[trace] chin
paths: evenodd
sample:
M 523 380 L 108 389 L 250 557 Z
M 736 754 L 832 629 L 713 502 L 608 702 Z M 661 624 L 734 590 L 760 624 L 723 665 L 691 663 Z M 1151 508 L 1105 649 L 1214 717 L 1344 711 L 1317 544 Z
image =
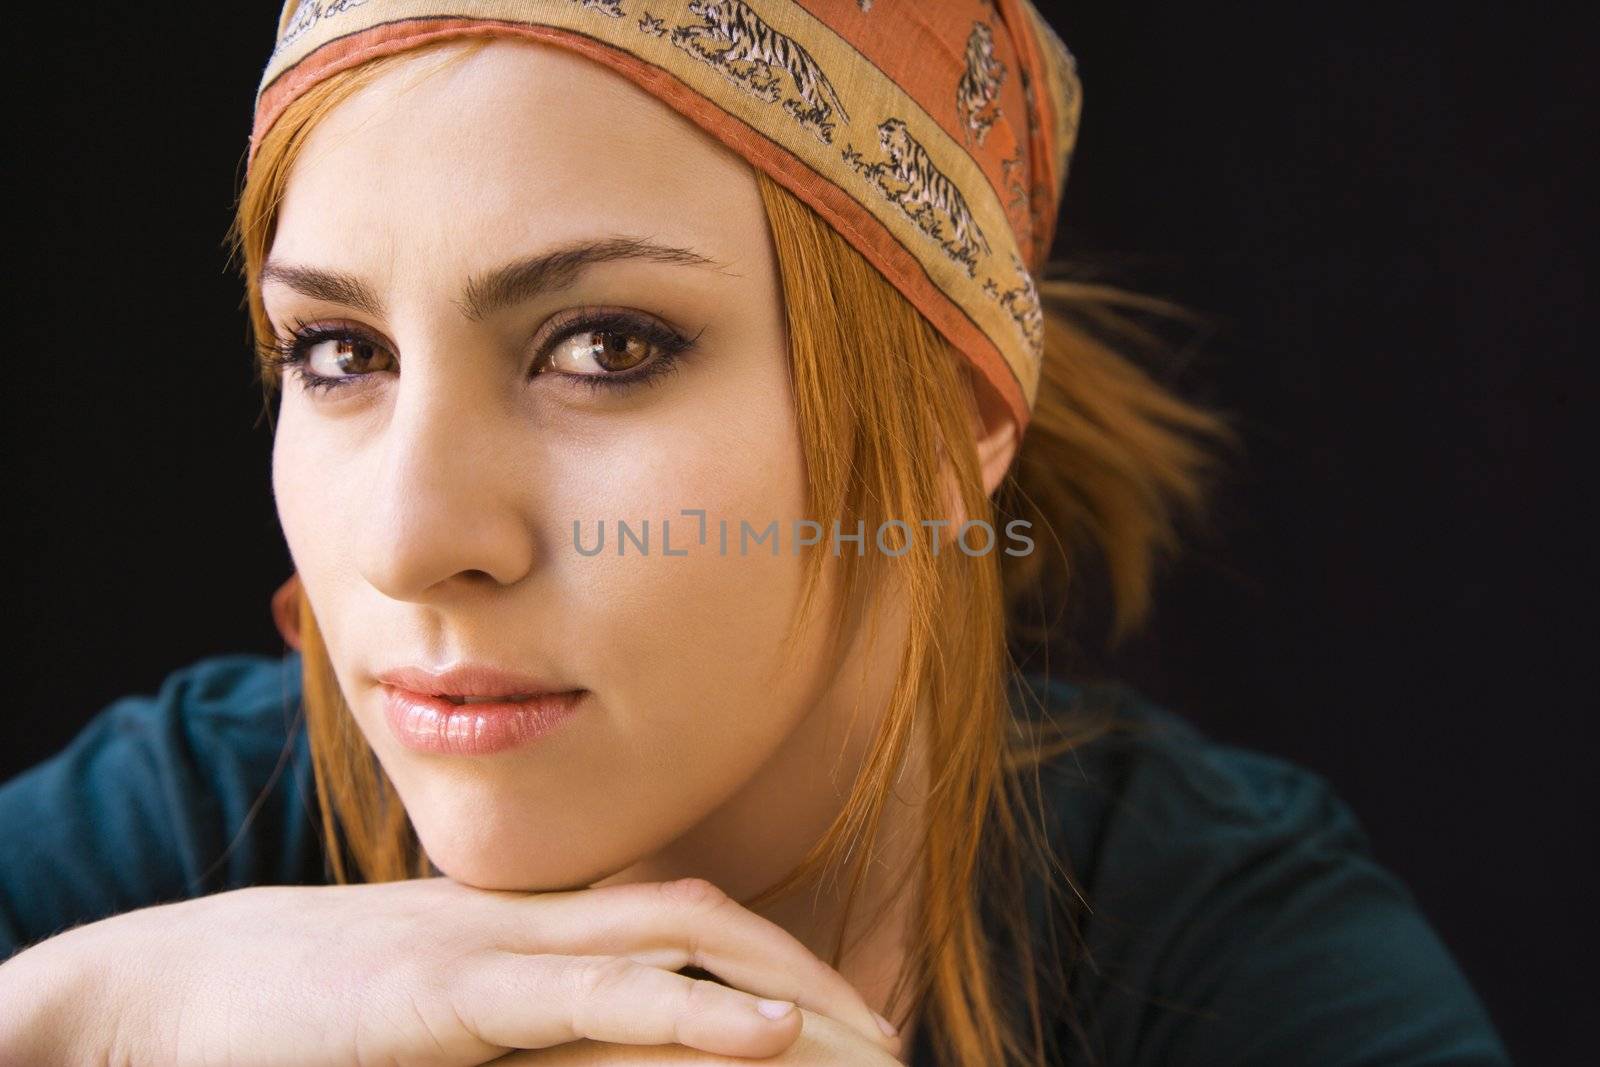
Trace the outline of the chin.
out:
M 457 883 L 480 889 L 525 892 L 553 892 L 585 889 L 620 870 L 625 864 L 597 863 L 592 849 L 582 848 L 568 857 L 563 849 L 553 849 L 541 844 L 525 848 L 509 847 L 503 841 L 478 841 L 469 836 L 452 834 L 446 831 L 444 843 L 436 845 L 424 838 L 423 846 L 433 866 L 441 873 Z

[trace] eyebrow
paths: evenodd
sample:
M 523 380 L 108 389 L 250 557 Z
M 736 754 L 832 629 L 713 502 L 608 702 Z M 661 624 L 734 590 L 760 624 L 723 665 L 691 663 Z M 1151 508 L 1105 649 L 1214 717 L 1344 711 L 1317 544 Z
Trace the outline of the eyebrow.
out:
M 477 322 L 496 311 L 546 292 L 559 290 L 572 284 L 584 270 L 595 264 L 618 260 L 641 260 L 722 270 L 724 265 L 691 249 L 666 245 L 640 238 L 618 236 L 605 238 L 574 241 L 537 254 L 515 260 L 470 278 L 455 303 L 467 318 Z M 261 270 L 260 283 L 276 282 L 313 299 L 339 304 L 382 318 L 386 312 L 374 289 L 358 276 L 344 272 L 268 260 Z

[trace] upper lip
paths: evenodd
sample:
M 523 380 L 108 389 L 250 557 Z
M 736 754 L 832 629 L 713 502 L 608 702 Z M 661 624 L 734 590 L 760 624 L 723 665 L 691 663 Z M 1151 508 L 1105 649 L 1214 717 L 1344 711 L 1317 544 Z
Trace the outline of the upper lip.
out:
M 381 682 L 416 693 L 437 696 L 474 697 L 492 697 L 528 694 L 541 695 L 574 691 L 572 687 L 565 688 L 534 677 L 485 665 L 468 663 L 441 670 L 411 666 L 389 669 L 374 676 Z

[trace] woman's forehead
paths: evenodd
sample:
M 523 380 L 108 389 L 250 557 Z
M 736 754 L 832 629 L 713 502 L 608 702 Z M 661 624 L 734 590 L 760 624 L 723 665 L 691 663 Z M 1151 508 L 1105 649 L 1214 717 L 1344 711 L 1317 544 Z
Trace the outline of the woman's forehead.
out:
M 389 70 L 320 119 L 290 172 L 273 250 L 318 259 L 331 246 L 365 245 L 382 254 L 472 246 L 475 259 L 495 260 L 540 246 L 607 233 L 662 234 L 719 258 L 735 251 L 765 219 L 753 171 L 745 161 L 632 82 L 568 50 L 521 41 L 494 41 L 478 52 L 441 65 L 441 55 L 422 54 Z

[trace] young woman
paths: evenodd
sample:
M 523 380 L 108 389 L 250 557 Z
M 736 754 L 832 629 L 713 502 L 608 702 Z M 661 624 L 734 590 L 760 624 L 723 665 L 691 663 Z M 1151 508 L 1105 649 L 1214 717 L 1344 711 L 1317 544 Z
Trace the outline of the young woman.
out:
M 275 602 L 289 655 L 207 659 L 175 673 L 160 694 L 112 705 L 65 752 L 0 789 L 0 996 L 0 1058 L 33 1062 L 408 1064 L 792 1063 L 1504 1063 L 1504 1053 L 1473 994 L 1397 879 L 1374 864 L 1347 809 L 1308 771 L 1215 744 L 1128 690 L 1019 670 L 1007 650 L 1026 609 L 1058 602 L 1080 567 L 1103 566 L 1125 632 L 1145 611 L 1151 570 L 1183 511 L 1197 508 L 1226 422 L 1165 393 L 1109 342 L 1136 339 L 1102 290 L 1043 277 L 1079 107 L 1071 55 L 1024 1 L 491 0 L 473 5 L 371 0 L 287 5 L 263 85 L 235 230 L 268 395 L 278 395 L 272 486 L 296 571 Z

